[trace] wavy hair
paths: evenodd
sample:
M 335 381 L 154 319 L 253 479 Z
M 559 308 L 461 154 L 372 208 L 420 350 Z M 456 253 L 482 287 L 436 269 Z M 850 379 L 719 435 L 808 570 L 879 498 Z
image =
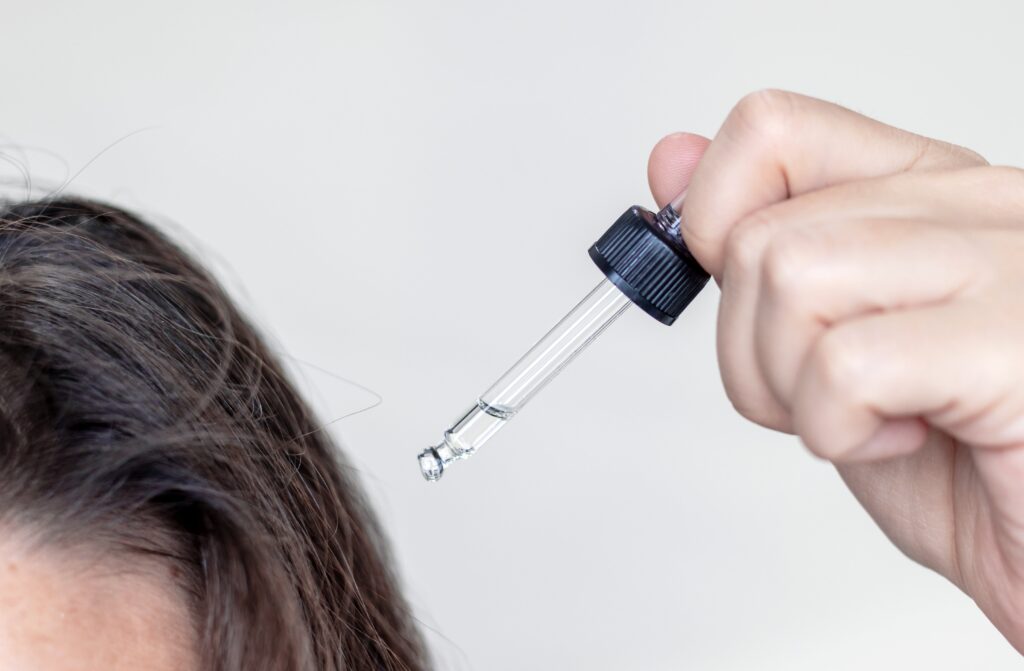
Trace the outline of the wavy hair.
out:
M 0 519 L 38 529 L 42 542 L 90 545 L 128 560 L 144 555 L 167 563 L 191 606 L 203 669 L 222 671 L 420 670 L 429 666 L 420 639 L 397 585 L 382 534 L 342 454 L 326 435 L 254 328 L 239 312 L 216 281 L 165 236 L 130 213 L 105 204 L 66 198 L 9 204 L 0 210 Z

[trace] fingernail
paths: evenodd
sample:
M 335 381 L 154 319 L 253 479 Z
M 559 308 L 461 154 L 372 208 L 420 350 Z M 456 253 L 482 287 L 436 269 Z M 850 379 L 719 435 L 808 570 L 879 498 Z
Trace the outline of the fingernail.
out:
M 928 426 L 920 418 L 902 418 L 886 420 L 867 441 L 841 455 L 838 460 L 849 461 L 868 461 L 896 456 L 909 453 L 923 445 L 928 433 Z

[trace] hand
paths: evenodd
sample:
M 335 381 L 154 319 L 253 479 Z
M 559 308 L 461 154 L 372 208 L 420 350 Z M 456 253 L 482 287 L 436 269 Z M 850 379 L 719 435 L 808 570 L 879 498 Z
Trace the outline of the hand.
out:
M 1024 652 L 1024 170 L 990 166 L 972 151 L 897 130 L 832 104 L 789 93 L 769 91 L 749 95 L 735 107 L 713 141 L 685 134 L 666 137 L 652 152 L 649 173 L 654 197 L 663 205 L 690 182 L 682 214 L 684 238 L 695 256 L 722 286 L 717 348 L 727 395 L 740 413 L 763 426 L 797 434 L 813 453 L 834 462 L 850 488 L 888 536 L 905 554 L 945 576 L 971 596 L 1017 650 Z

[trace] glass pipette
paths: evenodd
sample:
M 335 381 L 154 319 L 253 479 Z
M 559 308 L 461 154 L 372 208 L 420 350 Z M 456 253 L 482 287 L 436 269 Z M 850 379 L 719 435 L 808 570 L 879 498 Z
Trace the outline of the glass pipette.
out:
M 629 208 L 589 250 L 589 255 L 606 277 L 447 429 L 440 443 L 423 451 L 418 458 L 422 474 L 429 481 L 437 481 L 452 463 L 470 456 L 492 437 L 570 362 L 633 303 L 662 323 L 671 324 L 706 284 L 709 277 L 689 252 L 681 238 L 681 213 L 685 191 L 657 213 L 638 206 Z

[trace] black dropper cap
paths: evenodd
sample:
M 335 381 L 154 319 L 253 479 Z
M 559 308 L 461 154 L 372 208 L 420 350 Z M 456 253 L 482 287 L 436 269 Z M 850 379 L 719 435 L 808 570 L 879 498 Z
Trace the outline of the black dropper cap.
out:
M 683 241 L 679 231 L 679 216 L 670 205 L 657 214 L 639 206 L 632 206 L 611 226 L 589 250 L 589 255 L 611 282 L 644 311 L 662 323 L 670 325 L 708 282 L 709 275 L 694 258 Z

